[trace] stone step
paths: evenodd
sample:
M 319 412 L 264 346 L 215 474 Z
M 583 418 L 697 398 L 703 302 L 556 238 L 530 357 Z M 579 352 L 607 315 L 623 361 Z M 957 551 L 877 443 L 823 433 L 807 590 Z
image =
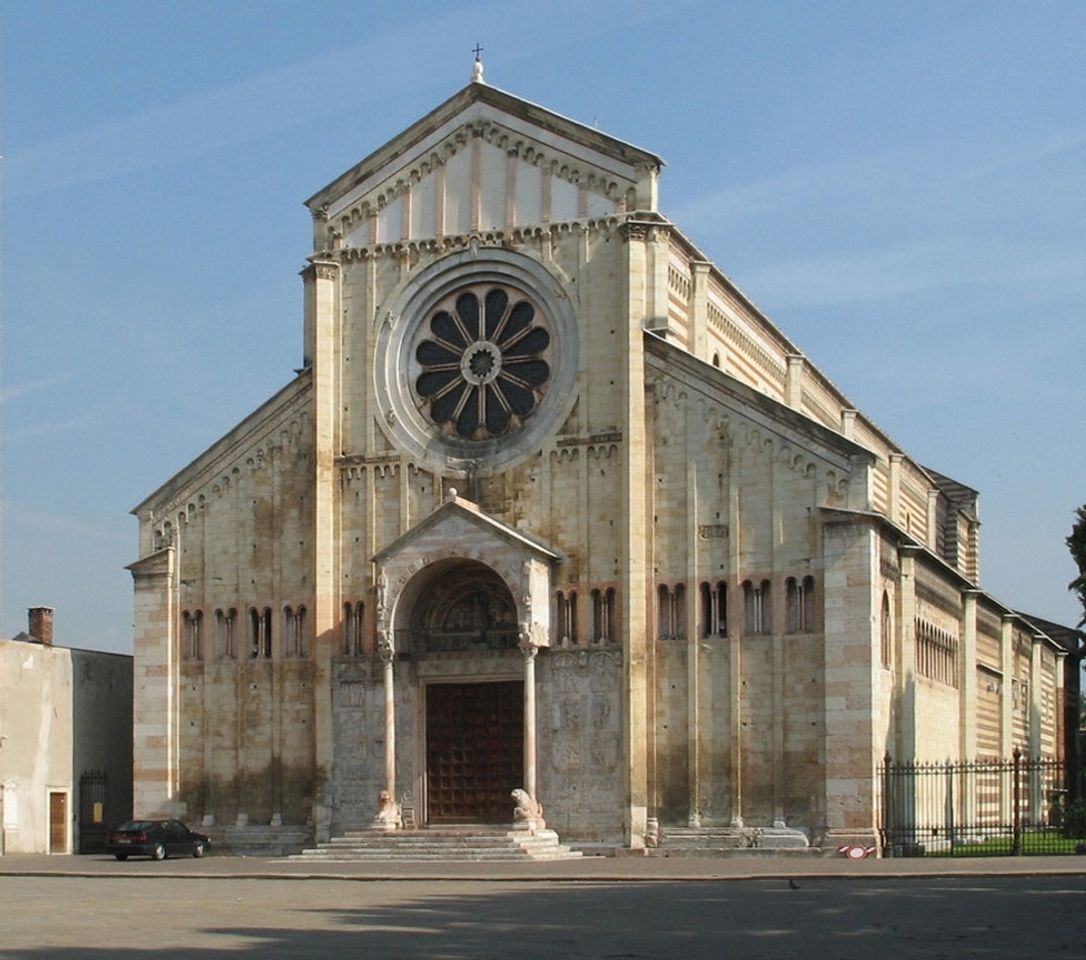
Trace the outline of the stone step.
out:
M 391 861 L 407 862 L 555 860 L 579 858 L 583 854 L 560 843 L 555 831 L 544 830 L 534 834 L 488 826 L 466 825 L 462 827 L 389 832 L 378 830 L 351 830 L 313 848 L 308 848 L 291 858 L 310 862 Z

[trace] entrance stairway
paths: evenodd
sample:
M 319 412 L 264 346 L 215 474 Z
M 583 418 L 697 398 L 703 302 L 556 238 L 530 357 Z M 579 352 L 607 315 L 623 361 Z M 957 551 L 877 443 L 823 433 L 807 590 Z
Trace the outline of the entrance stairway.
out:
M 494 862 L 560 860 L 579 858 L 582 854 L 561 843 L 554 830 L 543 830 L 532 834 L 492 825 L 460 825 L 388 832 L 376 829 L 353 830 L 289 858 L 311 862 L 389 861 L 404 862 L 479 861 Z

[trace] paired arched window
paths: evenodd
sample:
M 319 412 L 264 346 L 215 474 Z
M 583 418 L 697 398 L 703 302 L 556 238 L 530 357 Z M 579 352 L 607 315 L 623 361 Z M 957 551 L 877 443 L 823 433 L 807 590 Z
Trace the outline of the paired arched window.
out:
M 250 659 L 272 659 L 272 610 L 267 607 L 262 610 L 251 608 L 249 612 L 250 626 Z
M 294 658 L 303 658 L 307 656 L 306 620 L 306 609 L 303 605 L 296 608 L 287 605 L 284 609 L 284 656 Z
M 810 575 L 801 579 L 790 576 L 786 582 L 786 612 L 788 633 L 807 633 L 815 631 L 814 579 Z
M 215 611 L 215 638 L 216 656 L 221 659 L 237 659 L 237 640 L 236 636 L 237 614 L 235 609 L 231 608 L 227 612 L 220 609 Z
M 670 587 L 663 583 L 657 588 L 658 637 L 662 640 L 678 640 L 686 638 L 686 608 L 685 585 L 680 583 Z
M 758 585 L 748 580 L 743 583 L 744 605 L 744 632 L 749 635 L 763 635 L 772 633 L 771 612 L 771 588 L 769 580 L 763 580 Z
M 185 610 L 182 614 L 182 657 L 187 660 L 203 660 L 203 613 L 199 610 L 191 612 Z
M 594 588 L 591 593 L 592 607 L 592 642 L 596 644 L 608 644 L 617 639 L 616 622 L 616 593 L 613 587 L 603 590 Z
M 577 591 L 571 591 L 565 592 L 559 591 L 556 596 L 556 627 L 559 644 L 565 646 L 576 645 L 578 641 L 577 630 Z
M 727 584 L 721 580 L 715 586 L 703 581 L 700 587 L 701 611 L 701 637 L 722 637 L 727 636 Z
M 362 602 L 347 602 L 343 606 L 343 627 L 342 650 L 344 656 L 353 657 L 361 656 L 364 651 L 364 635 L 365 607 Z

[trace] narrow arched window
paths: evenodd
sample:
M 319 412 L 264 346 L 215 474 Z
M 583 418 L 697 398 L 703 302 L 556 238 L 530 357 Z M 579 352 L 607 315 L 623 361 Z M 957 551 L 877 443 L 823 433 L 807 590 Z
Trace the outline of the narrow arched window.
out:
M 802 581 L 803 595 L 801 607 L 803 632 L 813 632 L 817 629 L 815 613 L 815 585 L 813 576 L 806 576 Z
M 792 634 L 800 631 L 802 599 L 801 590 L 794 577 L 788 577 L 785 584 L 786 594 L 786 632 Z
M 685 585 L 681 583 L 675 586 L 672 595 L 672 614 L 673 634 L 676 639 L 686 639 L 686 606 Z
M 610 643 L 615 642 L 618 636 L 617 613 L 617 596 L 615 588 L 608 588 L 605 594 L 606 609 L 605 612 L 605 620 L 606 634 L 603 642 Z
M 308 653 L 308 648 L 306 632 L 306 607 L 299 605 L 293 613 L 291 628 L 291 641 L 292 655 L 299 658 L 305 658 Z
M 576 603 L 576 591 L 558 591 L 556 595 L 556 602 L 555 621 L 559 646 L 569 646 L 577 644 Z
M 665 584 L 658 585 L 657 595 L 658 637 L 662 640 L 668 640 L 672 638 L 671 607 L 671 598 L 669 589 Z
M 227 611 L 224 622 L 224 655 L 230 659 L 236 659 L 237 655 L 237 613 L 236 609 L 232 608 Z
M 888 592 L 884 591 L 882 597 L 880 624 L 880 641 L 881 661 L 884 668 L 893 669 L 893 637 L 890 601 Z
M 345 656 L 354 657 L 362 655 L 363 651 L 364 625 L 364 605 L 361 601 L 356 603 L 346 602 L 343 609 L 343 638 L 342 651 Z
M 296 622 L 294 612 L 291 606 L 287 605 L 284 609 L 283 626 L 284 624 L 283 643 L 283 655 L 286 657 L 294 657 L 297 653 L 297 647 Z
M 262 622 L 263 637 L 262 650 L 262 656 L 267 659 L 272 659 L 272 610 L 269 608 L 265 608 L 263 613 Z

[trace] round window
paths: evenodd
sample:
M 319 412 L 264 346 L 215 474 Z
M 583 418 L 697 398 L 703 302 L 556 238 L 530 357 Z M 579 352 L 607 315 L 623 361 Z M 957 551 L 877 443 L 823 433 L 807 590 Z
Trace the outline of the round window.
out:
M 524 293 L 506 285 L 474 285 L 457 290 L 432 308 L 428 322 L 420 328 L 414 355 L 422 370 L 413 385 L 430 421 L 448 433 L 473 441 L 487 440 L 517 430 L 536 411 L 549 383 L 551 335 L 538 320 L 536 307 Z
M 375 391 L 382 427 L 394 443 L 419 461 L 448 474 L 466 473 L 515 461 L 539 451 L 546 437 L 559 429 L 573 408 L 578 364 L 578 330 L 573 308 L 560 280 L 538 261 L 517 252 L 495 248 L 453 253 L 416 271 L 377 315 L 382 318 L 375 353 Z

